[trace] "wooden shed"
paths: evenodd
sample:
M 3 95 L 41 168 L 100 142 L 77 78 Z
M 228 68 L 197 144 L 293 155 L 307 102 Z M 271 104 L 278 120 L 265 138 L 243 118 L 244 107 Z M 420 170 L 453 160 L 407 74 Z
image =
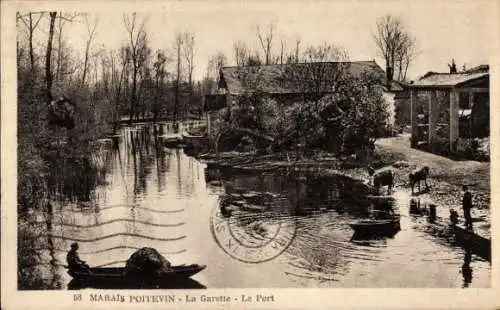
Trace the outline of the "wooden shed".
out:
M 479 70 L 453 74 L 429 72 L 416 82 L 407 85 L 410 95 L 411 117 L 411 144 L 413 148 L 423 143 L 430 145 L 437 142 L 439 132 L 444 130 L 448 140 L 451 153 L 457 151 L 457 147 L 462 141 L 489 134 L 489 74 L 487 70 Z

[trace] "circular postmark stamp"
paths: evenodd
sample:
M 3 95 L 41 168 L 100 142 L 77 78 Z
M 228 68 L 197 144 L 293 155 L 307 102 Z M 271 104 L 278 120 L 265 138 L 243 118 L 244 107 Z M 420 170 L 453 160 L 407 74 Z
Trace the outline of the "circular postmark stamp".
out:
M 246 263 L 260 263 L 272 260 L 284 252 L 292 242 L 295 236 L 296 230 L 296 223 L 295 218 L 277 215 L 267 212 L 248 212 L 227 210 L 224 205 L 215 207 L 210 217 L 211 231 L 214 238 L 219 247 L 227 254 L 233 258 Z

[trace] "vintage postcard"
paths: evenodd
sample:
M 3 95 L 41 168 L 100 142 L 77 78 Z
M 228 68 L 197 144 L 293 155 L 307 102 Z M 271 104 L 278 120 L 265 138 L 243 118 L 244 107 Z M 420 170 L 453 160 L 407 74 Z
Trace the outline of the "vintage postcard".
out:
M 500 1 L 271 1 L 207 1 L 98 2 L 86 1 L 2 1 L 1 213 L 2 309 L 150 309 L 498 309 L 500 305 L 496 247 L 499 215 L 495 213 L 497 152 L 492 138 L 498 136 Z

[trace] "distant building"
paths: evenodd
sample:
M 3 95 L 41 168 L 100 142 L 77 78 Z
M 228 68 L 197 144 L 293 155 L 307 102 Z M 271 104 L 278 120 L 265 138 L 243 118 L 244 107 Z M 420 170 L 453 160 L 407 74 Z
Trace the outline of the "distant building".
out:
M 243 93 L 250 92 L 258 85 L 259 90 L 278 102 L 279 104 L 284 105 L 300 102 L 304 100 L 304 93 L 308 93 L 312 94 L 314 90 L 304 88 L 299 81 L 293 79 L 294 72 L 299 72 L 305 70 L 304 66 L 343 66 L 346 76 L 361 77 L 364 75 L 369 75 L 375 78 L 383 89 L 383 98 L 386 100 L 389 114 L 389 118 L 387 123 L 391 131 L 395 121 L 395 113 L 394 98 L 397 93 L 404 89 L 395 81 L 387 82 L 387 76 L 382 68 L 374 61 L 359 61 L 355 62 L 302 63 L 238 67 L 223 67 L 220 72 L 218 94 L 214 95 L 207 95 L 205 102 L 205 111 L 216 111 L 229 106 L 236 102 L 237 97 Z M 331 92 L 331 86 L 321 91 L 321 95 L 326 95 Z
M 462 72 L 453 74 L 445 73 L 428 72 L 417 81 L 406 85 L 410 98 L 412 138 L 412 146 L 415 147 L 421 144 L 432 145 L 439 143 L 447 143 L 451 152 L 458 151 L 467 147 L 471 139 L 489 136 L 489 65 L 482 65 Z

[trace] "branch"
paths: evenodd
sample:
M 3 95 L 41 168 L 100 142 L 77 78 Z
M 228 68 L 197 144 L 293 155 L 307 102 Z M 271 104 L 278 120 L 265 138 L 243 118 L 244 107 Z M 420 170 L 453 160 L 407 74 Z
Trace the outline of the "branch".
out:
M 76 18 L 82 15 L 81 13 L 74 13 L 71 15 L 65 16 L 60 13 L 58 17 L 61 21 L 62 20 L 70 22 L 74 22 Z
M 38 12 L 31 12 L 23 15 L 18 12 L 16 14 L 16 19 L 21 19 L 21 18 L 29 16 L 30 14 L 34 15 L 32 14 L 43 14 L 47 12 L 45 11 L 40 11 Z
M 261 34 L 260 33 L 260 28 L 261 27 L 257 26 L 257 32 L 258 38 L 260 42 L 261 46 L 265 53 L 265 48 L 264 41 Z

